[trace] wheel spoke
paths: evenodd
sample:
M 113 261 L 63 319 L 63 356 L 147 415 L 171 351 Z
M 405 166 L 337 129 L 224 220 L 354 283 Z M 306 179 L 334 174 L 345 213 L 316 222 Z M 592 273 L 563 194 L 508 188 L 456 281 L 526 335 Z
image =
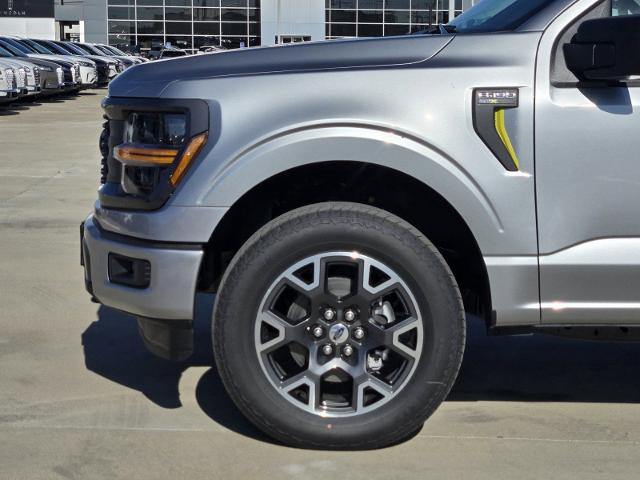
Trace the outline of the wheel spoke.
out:
M 307 370 L 296 375 L 284 381 L 280 382 L 280 387 L 284 393 L 288 395 L 302 386 L 306 386 L 308 389 L 308 397 L 307 406 L 308 410 L 313 411 L 317 408 L 319 396 L 319 379 L 313 374 Z
M 422 349 L 422 344 L 423 340 L 422 335 L 422 329 L 417 327 L 421 324 L 420 320 L 412 317 L 401 322 L 397 325 L 388 330 L 391 337 L 391 346 L 402 354 L 409 357 L 414 360 L 417 360 L 420 356 Z M 415 348 L 413 348 L 400 341 L 400 336 L 413 330 L 416 330 Z
M 382 265 L 378 264 L 374 266 L 373 262 L 368 258 L 363 258 L 361 264 L 362 273 L 361 280 L 361 288 L 370 295 L 381 297 L 383 293 L 388 290 L 391 290 L 399 284 L 401 280 L 393 271 Z M 374 268 L 386 276 L 386 279 L 382 280 L 381 283 L 373 283 L 374 272 Z
M 354 386 L 353 393 L 355 397 L 353 403 L 356 412 L 360 413 L 373 405 L 369 406 L 365 405 L 365 394 L 367 389 L 370 389 L 376 392 L 382 399 L 386 399 L 392 396 L 394 392 L 392 387 L 374 376 L 363 371 L 363 374 L 354 379 Z
M 302 290 L 303 293 L 307 293 L 317 289 L 320 285 L 320 257 L 314 257 L 314 258 L 296 263 L 284 272 L 283 276 L 287 281 L 291 283 L 294 288 L 297 287 Z M 295 273 L 306 267 L 312 269 L 312 280 L 308 283 L 301 278 Z
M 295 326 L 290 324 L 270 311 L 264 311 L 259 317 L 259 321 L 272 327 L 278 331 L 277 336 L 266 342 L 262 343 L 259 336 L 260 330 L 256 330 L 256 344 L 257 348 L 260 353 L 268 353 L 292 341 L 303 341 L 308 326 L 310 322 L 306 320 Z
M 315 255 L 294 264 L 275 279 L 261 303 L 255 329 L 256 349 L 262 367 L 270 381 L 283 397 L 298 407 L 315 414 L 330 416 L 355 415 L 369 411 L 390 400 L 407 382 L 412 375 L 422 352 L 423 328 L 417 303 L 405 282 L 389 267 L 363 254 L 343 251 Z
M 392 348 L 402 355 L 411 359 L 415 359 L 419 357 L 421 352 L 422 338 L 422 331 L 420 327 L 421 323 L 417 318 L 410 317 L 384 329 L 377 327 L 369 328 L 368 333 L 367 346 L 372 347 L 378 347 L 382 346 Z M 405 333 L 415 329 L 416 331 L 416 348 L 412 348 L 401 342 L 400 337 Z

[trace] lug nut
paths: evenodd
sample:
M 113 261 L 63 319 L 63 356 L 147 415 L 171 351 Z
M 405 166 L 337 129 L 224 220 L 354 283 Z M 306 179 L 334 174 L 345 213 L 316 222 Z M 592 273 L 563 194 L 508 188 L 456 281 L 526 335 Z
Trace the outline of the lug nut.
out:
M 365 332 L 363 328 L 359 327 L 357 327 L 353 332 L 353 337 L 358 340 L 360 340 L 365 337 Z
M 329 344 L 327 344 L 322 347 L 322 353 L 327 356 L 331 355 L 333 352 L 333 346 Z
M 347 309 L 344 313 L 344 317 L 347 322 L 351 322 L 355 320 L 356 316 L 356 315 L 355 311 L 351 309 Z
M 313 327 L 311 331 L 314 337 L 317 338 L 321 338 L 324 334 L 324 330 L 321 326 L 317 325 Z
M 342 350 L 343 355 L 347 357 L 351 356 L 354 352 L 353 347 L 352 347 L 348 344 L 344 346 Z
M 323 313 L 323 317 L 328 321 L 332 321 L 335 317 L 336 313 L 334 309 L 332 308 L 326 308 Z

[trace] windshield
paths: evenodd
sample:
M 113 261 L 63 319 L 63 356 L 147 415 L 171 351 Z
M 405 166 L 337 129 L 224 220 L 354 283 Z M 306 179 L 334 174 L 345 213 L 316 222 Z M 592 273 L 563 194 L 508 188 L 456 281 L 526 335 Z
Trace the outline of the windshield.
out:
M 103 55 L 106 54 L 110 56 L 114 55 L 115 54 L 106 48 L 100 45 L 96 45 L 93 47 L 102 52 Z
M 69 43 L 62 44 L 56 42 L 55 44 L 64 50 L 70 53 L 70 54 L 81 55 L 86 55 L 86 52 L 78 48 L 74 45 Z
M 105 46 L 101 45 L 94 45 L 94 49 L 95 48 L 103 52 L 103 54 L 106 54 L 110 56 L 117 55 L 119 55 L 118 54 Z
M 109 50 L 115 54 L 118 55 L 122 56 L 126 56 L 127 54 L 121 50 L 113 46 L 109 46 L 103 45 L 103 48 L 105 48 Z
M 447 30 L 459 33 L 475 33 L 509 31 L 518 27 L 543 8 L 558 0 L 483 0 L 446 25 Z
M 27 47 L 12 39 L 9 39 L 4 37 L 0 37 L 3 43 L 3 45 L 9 45 L 22 52 L 25 54 L 29 53 L 33 53 L 31 49 Z
M 77 45 L 95 55 L 105 56 L 105 52 L 104 52 L 96 46 L 88 44 L 79 44 Z
M 93 54 L 95 53 L 91 50 L 85 45 L 77 43 L 73 43 L 72 45 L 77 49 L 80 49 L 83 53 L 84 54 Z
M 0 47 L 0 57 L 13 57 L 13 55 L 11 53 L 1 46 Z
M 47 48 L 35 42 L 28 40 L 24 39 L 26 40 L 19 40 L 20 42 L 25 44 L 29 46 L 38 53 L 43 54 L 53 54 L 54 52 Z
M 13 54 L 14 56 L 21 57 L 28 57 L 25 54 L 13 45 L 6 42 L 2 39 L 0 39 L 0 47 L 2 47 L 6 50 Z

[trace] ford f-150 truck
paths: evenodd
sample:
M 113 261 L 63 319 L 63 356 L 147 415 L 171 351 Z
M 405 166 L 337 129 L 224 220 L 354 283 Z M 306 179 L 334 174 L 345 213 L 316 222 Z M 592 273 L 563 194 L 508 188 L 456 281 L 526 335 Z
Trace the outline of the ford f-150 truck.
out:
M 484 0 L 449 23 L 422 35 L 375 39 L 355 39 L 233 51 L 132 66 L 112 83 L 103 105 L 106 120 L 101 138 L 102 182 L 94 212 L 82 223 L 81 239 L 86 288 L 98 303 L 136 315 L 144 342 L 153 352 L 172 359 L 185 359 L 193 348 L 194 299 L 197 292 L 216 292 L 212 329 L 215 360 L 226 389 L 241 411 L 263 431 L 290 445 L 318 448 L 376 448 L 400 442 L 414 434 L 447 396 L 459 370 L 465 343 L 465 317 L 480 317 L 494 333 L 552 333 L 593 338 L 633 338 L 640 319 L 640 4 L 637 0 Z

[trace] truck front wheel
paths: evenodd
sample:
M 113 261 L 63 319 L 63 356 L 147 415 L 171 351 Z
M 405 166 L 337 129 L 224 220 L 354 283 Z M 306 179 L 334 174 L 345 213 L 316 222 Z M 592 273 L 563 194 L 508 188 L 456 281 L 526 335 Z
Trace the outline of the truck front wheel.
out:
M 300 447 L 334 449 L 357 449 L 378 448 L 398 443 L 416 432 L 450 392 L 460 366 L 465 340 L 464 310 L 456 281 L 440 253 L 419 231 L 401 219 L 383 210 L 354 203 L 323 203 L 297 209 L 271 221 L 250 238 L 233 259 L 221 283 L 214 310 L 213 333 L 215 359 L 225 387 L 240 410 L 262 431 L 287 444 Z

